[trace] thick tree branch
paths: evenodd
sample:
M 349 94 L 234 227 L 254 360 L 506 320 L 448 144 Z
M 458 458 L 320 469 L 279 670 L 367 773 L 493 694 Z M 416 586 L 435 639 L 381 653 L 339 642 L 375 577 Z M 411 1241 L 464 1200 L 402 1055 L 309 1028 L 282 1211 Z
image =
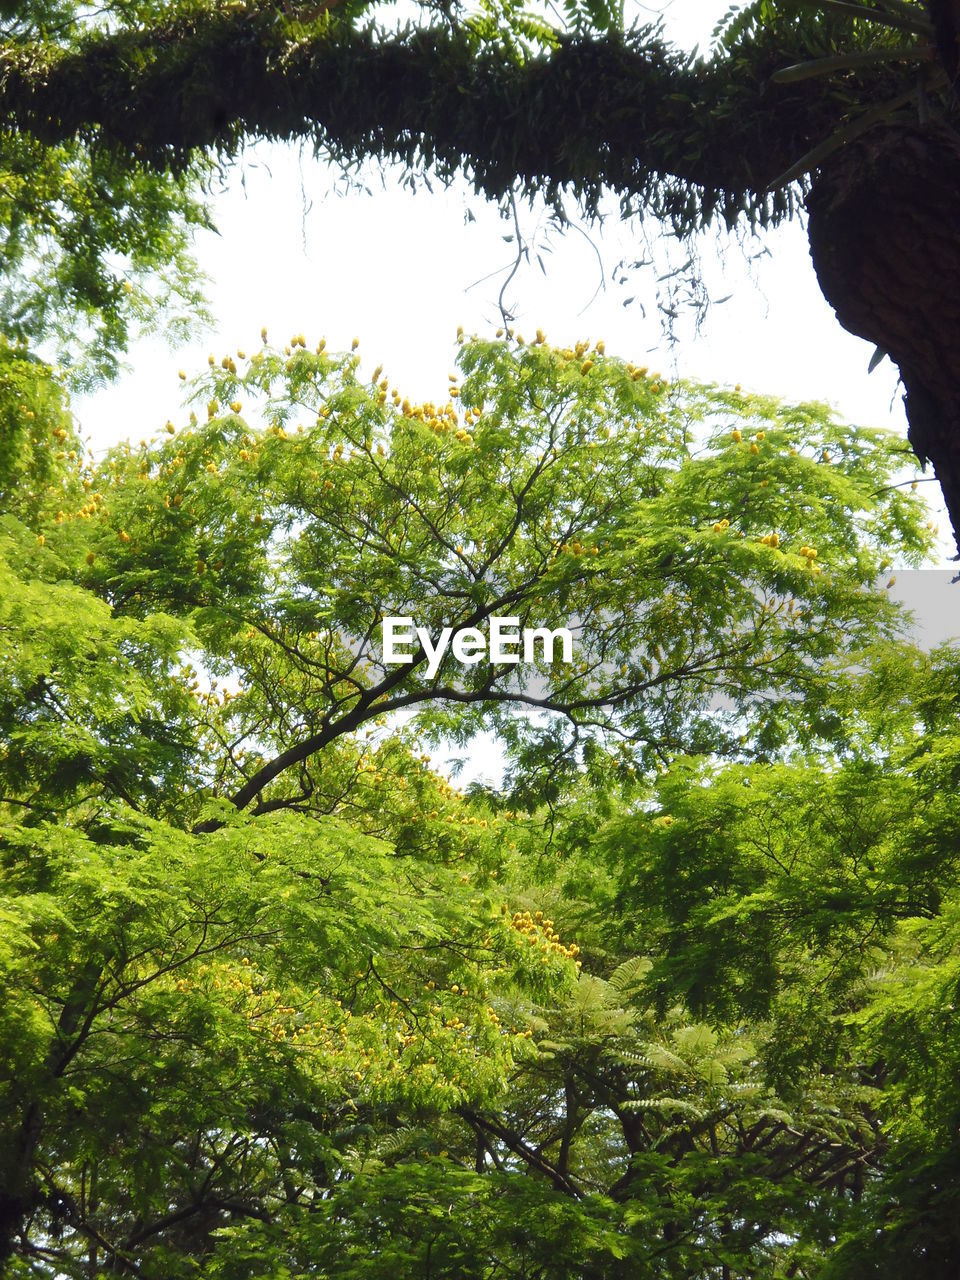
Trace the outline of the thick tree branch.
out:
M 693 63 L 649 28 L 617 38 L 563 38 L 557 50 L 520 63 L 445 26 L 388 36 L 374 28 L 330 34 L 289 26 L 269 6 L 231 6 L 176 18 L 155 28 L 90 35 L 68 53 L 11 43 L 0 51 L 0 111 L 10 124 L 52 143 L 78 137 L 103 139 L 148 162 L 182 164 L 196 148 L 231 153 L 245 137 L 311 137 L 337 161 L 349 165 L 368 157 L 396 160 L 413 169 L 427 164 L 444 177 L 463 170 L 488 196 L 501 197 L 516 187 L 556 195 L 568 184 L 590 203 L 605 185 L 684 225 L 720 214 L 731 220 L 744 210 L 767 223 L 791 214 L 794 200 L 786 190 L 767 197 L 765 185 L 836 127 L 839 104 L 817 81 L 783 87 L 770 83 L 772 72 L 807 55 L 789 25 L 710 61 Z M 882 66 L 847 75 L 845 93 L 874 101 L 900 87 L 899 72 Z

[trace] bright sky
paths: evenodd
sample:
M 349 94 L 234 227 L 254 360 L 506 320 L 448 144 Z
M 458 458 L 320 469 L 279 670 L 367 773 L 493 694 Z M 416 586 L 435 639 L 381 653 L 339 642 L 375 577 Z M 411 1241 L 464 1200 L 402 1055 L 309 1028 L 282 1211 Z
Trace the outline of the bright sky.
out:
M 209 276 L 215 331 L 177 352 L 155 340 L 139 343 L 130 354 L 130 372 L 116 384 L 74 403 L 83 430 L 96 449 L 123 438 L 149 436 L 167 420 L 185 421 L 179 367 L 192 374 L 206 367 L 206 356 L 257 347 L 262 324 L 276 343 L 302 331 L 311 346 L 323 335 L 332 349 L 346 349 L 356 335 L 369 368 L 381 363 L 403 393 L 420 399 L 443 397 L 454 359 L 456 326 L 487 335 L 500 323 L 496 299 L 515 255 L 511 223 L 465 187 L 406 190 L 395 173 L 364 175 L 368 191 L 349 190 L 326 163 L 291 148 L 257 145 L 235 166 L 213 209 L 219 235 L 204 233 L 197 242 L 198 259 Z M 699 334 L 681 315 L 676 346 L 666 347 L 657 306 L 657 276 L 685 260 L 653 227 L 620 223 L 613 200 L 605 224 L 551 233 L 544 208 L 521 209 L 521 227 L 531 258 L 510 282 L 505 299 L 520 334 L 543 328 L 549 341 L 566 346 L 581 338 L 605 338 L 608 351 L 678 376 L 728 383 L 790 399 L 827 400 L 849 421 L 906 431 L 896 372 L 888 360 L 867 375 L 872 347 L 844 332 L 818 290 L 801 225 L 792 224 L 744 246 L 709 234 L 701 246 L 704 277 L 713 305 Z M 667 35 L 681 46 L 707 48 L 713 26 L 729 7 L 727 0 L 675 0 L 669 5 L 634 6 L 640 22 L 662 9 Z M 935 484 L 922 487 L 940 527 L 944 564 L 954 548 Z M 632 270 L 622 286 L 616 264 L 648 258 L 652 246 L 656 266 Z

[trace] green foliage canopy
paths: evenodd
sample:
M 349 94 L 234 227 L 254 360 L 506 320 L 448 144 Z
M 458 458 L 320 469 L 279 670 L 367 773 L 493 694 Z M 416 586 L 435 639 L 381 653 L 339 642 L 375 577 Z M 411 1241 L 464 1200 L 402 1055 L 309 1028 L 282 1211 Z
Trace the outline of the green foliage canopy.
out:
M 877 574 L 892 556 L 921 557 L 932 537 L 909 490 L 893 483 L 902 453 L 887 435 L 839 426 L 824 408 L 666 380 L 587 345 L 567 351 L 535 343 L 465 341 L 450 385 L 435 403 L 412 404 L 381 375 L 295 336 L 286 350 L 225 357 L 191 388 L 205 418 L 97 459 L 85 457 L 44 366 L 10 350 L 0 391 L 20 434 L 4 455 L 0 616 L 0 1097 L 0 1236 L 8 1275 L 436 1277 L 828 1275 L 835 1258 L 861 1258 L 891 1277 L 919 1250 L 934 1275 L 950 1258 L 954 1037 L 946 1015 L 956 971 L 956 654 L 924 655 L 904 643 Z M 509 609 L 537 621 L 580 615 L 586 669 L 538 671 L 535 715 L 517 718 L 524 694 L 492 669 L 383 668 L 374 637 L 382 613 L 409 610 L 430 623 L 466 621 Z M 503 790 L 462 793 L 428 766 L 423 739 L 497 725 L 514 772 Z M 938 1216 L 930 1233 L 917 1226 L 923 1173 Z

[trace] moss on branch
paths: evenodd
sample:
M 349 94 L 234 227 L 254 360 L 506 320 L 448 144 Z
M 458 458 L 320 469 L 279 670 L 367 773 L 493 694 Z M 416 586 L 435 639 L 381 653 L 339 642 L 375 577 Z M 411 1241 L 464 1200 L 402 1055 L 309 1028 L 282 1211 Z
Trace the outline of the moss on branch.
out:
M 846 78 L 841 90 L 827 91 L 821 81 L 781 87 L 770 82 L 771 71 L 804 54 L 789 26 L 723 51 L 709 62 L 693 62 L 650 28 L 614 38 L 562 38 L 557 49 L 520 63 L 446 25 L 388 35 L 373 27 L 330 34 L 284 23 L 271 9 L 235 6 L 180 16 L 160 28 L 89 35 L 70 51 L 12 44 L 0 50 L 0 110 L 8 125 L 51 143 L 73 138 L 116 147 L 142 163 L 180 167 L 199 149 L 230 155 L 246 137 L 308 138 L 346 168 L 372 157 L 447 176 L 463 171 L 488 196 L 498 198 L 516 185 L 554 197 L 569 188 L 590 207 L 605 187 L 684 230 L 719 216 L 732 223 L 741 213 L 766 226 L 792 214 L 797 203 L 791 190 L 766 191 L 770 181 L 836 126 L 838 115 L 851 100 L 882 96 L 900 70 L 881 68 Z

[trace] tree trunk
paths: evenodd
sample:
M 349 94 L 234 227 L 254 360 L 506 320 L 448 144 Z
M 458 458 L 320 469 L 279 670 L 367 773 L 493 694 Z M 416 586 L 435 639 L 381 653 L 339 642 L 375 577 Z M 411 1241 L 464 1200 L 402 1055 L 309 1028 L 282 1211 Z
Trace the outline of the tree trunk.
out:
M 960 549 L 960 234 L 957 219 L 960 184 L 960 137 L 939 122 L 924 126 L 886 125 L 838 151 L 821 170 L 808 197 L 808 231 L 812 260 L 822 290 L 844 328 L 881 346 L 899 366 L 909 427 L 908 439 L 921 464 L 931 462 L 941 486 L 957 544 Z

